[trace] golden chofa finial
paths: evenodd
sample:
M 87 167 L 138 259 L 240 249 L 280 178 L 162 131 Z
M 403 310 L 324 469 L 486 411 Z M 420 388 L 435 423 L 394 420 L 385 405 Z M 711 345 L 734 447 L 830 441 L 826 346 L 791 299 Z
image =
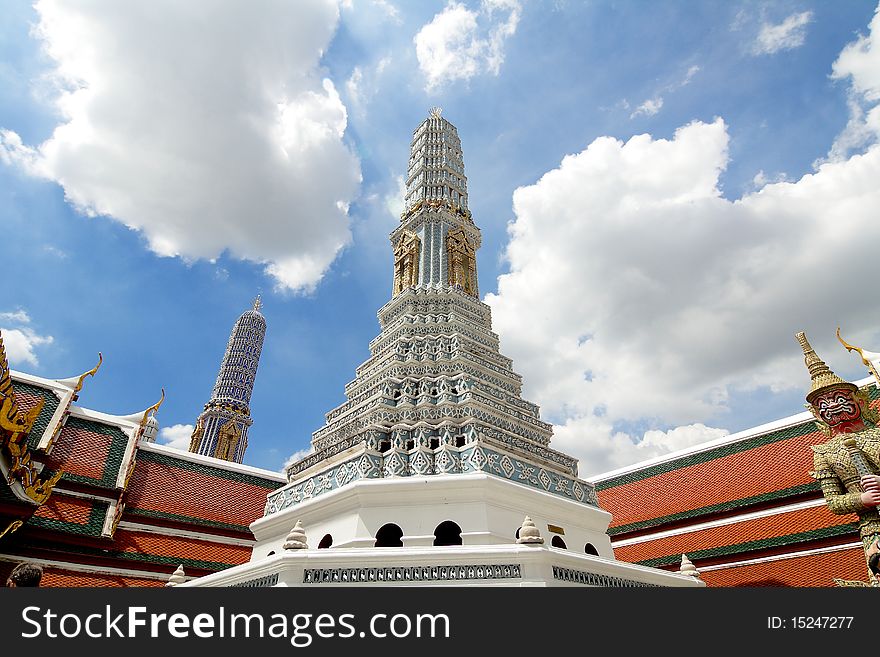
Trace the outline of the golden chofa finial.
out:
M 854 385 L 842 379 L 832 372 L 825 362 L 820 359 L 808 341 L 804 332 L 797 332 L 796 337 L 803 350 L 805 360 L 805 364 L 809 372 L 811 379 L 811 388 L 806 397 L 807 401 L 811 402 L 814 397 L 821 392 L 834 386 L 843 385 L 850 386 L 856 388 Z
M 79 377 L 74 389 L 75 394 L 79 392 L 83 388 L 83 383 L 86 377 L 95 375 L 101 366 L 103 360 L 101 352 L 98 352 L 98 361 L 95 367 L 84 373 Z
M 261 294 L 258 294 L 255 298 L 253 304 L 253 310 L 258 312 L 260 311 L 262 307 Z
M 159 401 L 155 404 L 144 411 L 140 424 L 141 427 L 145 427 L 150 417 L 154 416 L 157 411 L 164 401 L 165 397 L 164 386 L 161 390 L 161 396 Z
M 433 118 L 440 118 L 442 113 L 442 108 L 438 106 L 433 106 L 435 107 L 430 108 L 429 113 L 430 117 Z
M 875 367 L 874 362 L 880 359 L 880 353 L 868 351 L 849 343 L 842 338 L 839 326 L 836 332 L 837 340 L 846 348 L 848 352 L 855 351 L 858 353 L 863 363 L 869 370 L 880 384 L 880 374 Z

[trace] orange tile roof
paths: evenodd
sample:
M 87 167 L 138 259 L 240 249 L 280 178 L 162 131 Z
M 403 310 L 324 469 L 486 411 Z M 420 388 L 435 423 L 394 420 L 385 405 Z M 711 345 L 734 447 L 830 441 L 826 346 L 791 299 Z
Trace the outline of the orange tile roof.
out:
M 691 465 L 598 491 L 600 506 L 613 514 L 611 528 L 634 523 L 652 520 L 688 511 L 759 496 L 777 491 L 814 483 L 808 473 L 812 466 L 812 446 L 828 440 L 819 430 Z
M 223 544 L 198 539 L 130 530 L 120 529 L 114 534 L 113 550 L 128 553 L 212 562 L 235 565 L 247 562 L 251 554 L 251 547 Z
M 65 471 L 65 475 L 76 475 L 96 480 L 102 480 L 107 462 L 108 454 L 113 442 L 113 437 L 92 430 L 86 425 L 75 424 L 69 421 L 62 429 L 50 454 L 52 466 Z
M 41 587 L 160 587 L 165 585 L 165 581 L 132 576 L 77 572 L 52 567 L 44 568 L 44 572 L 41 582 Z
M 140 451 L 135 469 L 128 488 L 125 511 L 132 516 L 156 514 L 186 521 L 202 521 L 206 523 L 227 526 L 246 531 L 249 524 L 263 515 L 267 493 L 280 486 L 277 482 L 271 482 L 232 472 L 222 472 L 220 468 L 213 468 L 147 452 Z
M 100 537 L 109 508 L 109 503 L 104 501 L 85 499 L 69 496 L 63 493 L 55 492 L 34 514 L 27 523 L 28 526 L 38 528 L 85 536 Z
M 94 504 L 94 502 L 90 500 L 54 494 L 41 506 L 35 511 L 35 517 L 81 525 L 88 525 Z
M 867 573 L 863 552 L 859 547 L 835 552 L 822 553 L 726 568 L 703 572 L 700 577 L 711 587 L 760 586 L 835 587 L 834 578 L 867 581 Z
M 615 558 L 628 562 L 642 562 L 667 557 L 669 562 L 678 563 L 682 553 L 690 554 L 715 549 L 721 554 L 745 551 L 745 544 L 781 537 L 793 536 L 814 530 L 852 523 L 854 517 L 833 515 L 824 504 L 822 505 L 702 530 L 689 532 L 614 548 Z M 732 546 L 743 546 L 739 549 L 721 550 Z

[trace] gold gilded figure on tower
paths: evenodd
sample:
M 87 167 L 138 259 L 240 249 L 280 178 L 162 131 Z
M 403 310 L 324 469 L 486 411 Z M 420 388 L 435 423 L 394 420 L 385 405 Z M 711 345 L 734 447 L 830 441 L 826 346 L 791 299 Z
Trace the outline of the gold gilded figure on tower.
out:
M 859 529 L 866 556 L 873 543 L 880 537 L 880 516 L 877 508 L 880 502 L 880 429 L 876 427 L 877 414 L 869 408 L 867 394 L 859 390 L 857 386 L 838 377 L 817 355 L 807 340 L 804 332 L 796 335 L 804 353 L 805 362 L 811 377 L 811 388 L 806 397 L 807 407 L 814 415 L 820 427 L 830 438 L 825 443 L 814 446 L 814 470 L 810 473 L 819 483 L 829 510 L 837 515 L 856 514 L 859 519 Z M 878 578 L 869 571 L 868 576 L 873 586 L 878 586 Z

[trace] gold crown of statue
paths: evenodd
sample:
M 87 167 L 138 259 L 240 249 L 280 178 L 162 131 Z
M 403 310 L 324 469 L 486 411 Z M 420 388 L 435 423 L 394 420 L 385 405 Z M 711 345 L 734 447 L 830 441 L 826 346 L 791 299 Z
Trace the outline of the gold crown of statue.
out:
M 805 364 L 811 377 L 811 388 L 806 397 L 807 402 L 811 403 L 814 398 L 823 392 L 836 387 L 845 387 L 855 391 L 859 390 L 857 386 L 837 376 L 818 356 L 808 341 L 804 332 L 797 332 L 796 337 L 802 348 L 805 359 Z

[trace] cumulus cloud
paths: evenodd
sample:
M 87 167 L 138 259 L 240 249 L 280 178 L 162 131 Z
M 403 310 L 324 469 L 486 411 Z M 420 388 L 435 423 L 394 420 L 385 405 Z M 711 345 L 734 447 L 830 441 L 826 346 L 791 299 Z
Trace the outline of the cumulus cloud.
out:
M 425 77 L 426 90 L 431 91 L 457 80 L 466 80 L 485 72 L 497 75 L 504 60 L 504 46 L 507 39 L 515 34 L 521 13 L 519 0 L 483 0 L 478 11 L 468 9 L 464 4 L 452 1 L 427 24 L 423 26 L 414 38 L 416 53 L 420 68 Z
M 506 256 L 510 271 L 498 278 L 498 293 L 486 295 L 503 348 L 524 376 L 525 394 L 541 405 L 544 416 L 558 425 L 554 445 L 581 458 L 581 474 L 594 474 L 723 435 L 723 431 L 703 424 L 724 414 L 733 392 L 804 388 L 806 373 L 793 333 L 804 328 L 821 354 L 837 354 L 833 328 L 839 323 L 865 339 L 880 322 L 880 310 L 865 301 L 867 264 L 875 261 L 880 229 L 876 211 L 880 204 L 880 144 L 840 162 L 828 162 L 798 181 L 770 183 L 734 202 L 724 199 L 719 189 L 719 176 L 728 164 L 728 130 L 720 117 L 710 123 L 694 122 L 678 129 L 671 140 L 638 135 L 625 142 L 608 137 L 598 138 L 580 153 L 568 156 L 535 184 L 515 190 Z
M 172 448 L 188 452 L 191 438 L 194 428 L 193 424 L 176 424 L 176 425 L 161 428 L 158 437 L 158 442 Z
M 25 310 L 19 309 L 14 311 L 0 313 L 0 331 L 8 360 L 11 366 L 17 366 L 21 364 L 28 364 L 35 367 L 40 364 L 35 350 L 41 346 L 54 343 L 54 338 L 49 335 L 40 335 L 30 326 L 31 318 Z
M 880 46 L 877 42 L 880 37 L 880 4 L 869 26 L 869 34 L 860 36 L 842 51 L 832 67 L 832 78 L 839 80 L 847 80 L 851 83 L 848 96 L 848 105 L 850 117 L 846 127 L 835 141 L 826 158 L 818 161 L 817 166 L 825 161 L 840 161 L 875 140 L 880 131 Z
M 34 31 L 50 60 L 60 122 L 49 139 L 37 146 L 26 145 L 13 131 L 0 132 L 0 158 L 63 185 L 67 200 L 84 214 L 109 216 L 142 233 L 152 250 L 160 255 L 212 259 L 225 252 L 234 257 L 264 264 L 281 288 L 296 290 L 312 289 L 350 236 L 347 209 L 360 184 L 359 162 L 343 141 L 348 115 L 332 81 L 322 77 L 318 63 L 336 28 L 340 13 L 335 0 L 299 0 L 295 6 L 281 0 L 253 5 L 235 2 L 174 2 L 163 0 L 133 6 L 108 0 L 74 4 L 42 0 L 35 5 L 39 20 Z
M 812 11 L 807 11 L 791 15 L 778 24 L 764 22 L 761 27 L 756 39 L 752 46 L 752 52 L 756 55 L 773 54 L 782 50 L 789 50 L 802 46 L 806 37 L 806 27 L 812 19 Z

